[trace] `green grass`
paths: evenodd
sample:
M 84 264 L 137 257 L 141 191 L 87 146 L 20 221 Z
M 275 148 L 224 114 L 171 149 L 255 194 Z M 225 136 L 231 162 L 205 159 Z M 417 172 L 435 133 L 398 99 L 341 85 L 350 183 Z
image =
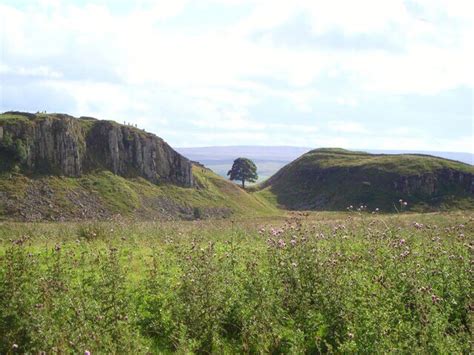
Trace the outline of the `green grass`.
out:
M 0 114 L 0 125 L 7 124 L 27 124 L 31 123 L 31 120 L 27 117 L 23 115 L 19 114 L 12 114 L 2 113 L 4 114 Z
M 472 328 L 472 287 L 470 245 L 474 231 L 474 214 L 467 213 L 375 215 L 366 213 L 323 213 L 294 213 L 286 220 L 271 217 L 187 222 L 131 222 L 127 219 L 100 223 L 0 223 L 0 353 L 22 352 L 103 353 L 337 353 L 469 353 Z

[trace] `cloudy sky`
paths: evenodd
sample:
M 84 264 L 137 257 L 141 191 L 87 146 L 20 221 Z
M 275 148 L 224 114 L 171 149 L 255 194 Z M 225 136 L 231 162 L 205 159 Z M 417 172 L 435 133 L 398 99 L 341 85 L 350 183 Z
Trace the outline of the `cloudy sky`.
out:
M 0 111 L 15 110 L 59 112 L 131 122 L 162 137 L 176 147 L 255 144 L 259 145 L 336 146 L 348 148 L 407 149 L 473 152 L 474 22 L 474 2 L 470 0 L 284 0 L 143 0 L 139 1 L 111 0 L 0 0 Z

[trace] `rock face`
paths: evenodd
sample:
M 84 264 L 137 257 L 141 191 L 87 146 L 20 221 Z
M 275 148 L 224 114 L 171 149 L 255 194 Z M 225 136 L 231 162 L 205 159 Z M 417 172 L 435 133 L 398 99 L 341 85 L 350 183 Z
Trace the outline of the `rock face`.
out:
M 437 195 L 445 188 L 449 186 L 456 186 L 458 189 L 467 193 L 474 194 L 474 174 L 459 171 L 451 169 L 443 169 L 433 173 L 427 173 L 418 175 L 406 176 L 402 176 L 393 182 L 394 189 L 401 194 L 407 195 L 418 194 L 429 196 Z
M 97 170 L 109 170 L 118 175 L 125 177 L 142 177 L 154 183 L 168 182 L 187 187 L 193 187 L 192 165 L 190 161 L 179 154 L 160 138 L 137 128 L 118 124 L 111 121 L 101 121 L 91 118 L 75 118 L 67 115 L 55 114 L 48 115 L 42 114 L 36 115 L 9 111 L 0 117 L 0 155 L 6 159 L 10 159 L 25 172 L 78 177 L 87 172 Z

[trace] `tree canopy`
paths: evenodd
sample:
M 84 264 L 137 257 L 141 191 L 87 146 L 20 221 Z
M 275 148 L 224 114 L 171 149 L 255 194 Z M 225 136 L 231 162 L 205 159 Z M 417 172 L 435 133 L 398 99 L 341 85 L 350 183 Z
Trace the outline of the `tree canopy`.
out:
M 250 159 L 241 157 L 236 159 L 233 164 L 231 170 L 229 170 L 227 174 L 231 180 L 237 180 L 242 182 L 242 187 L 245 188 L 245 181 L 252 182 L 257 181 L 258 177 L 257 172 L 257 168 L 254 162 Z

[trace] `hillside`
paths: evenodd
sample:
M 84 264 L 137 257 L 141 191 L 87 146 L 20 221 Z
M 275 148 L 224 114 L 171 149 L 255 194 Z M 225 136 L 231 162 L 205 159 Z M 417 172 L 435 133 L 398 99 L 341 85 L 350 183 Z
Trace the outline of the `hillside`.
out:
M 259 186 L 258 194 L 276 202 L 282 207 L 299 210 L 311 209 L 316 210 L 344 210 L 349 206 L 367 205 L 369 209 L 379 208 L 385 211 L 394 211 L 400 198 L 408 202 L 407 209 L 418 210 L 432 210 L 454 208 L 474 208 L 474 167 L 467 164 L 426 155 L 415 155 L 405 154 L 395 155 L 373 154 L 337 149 L 322 148 L 310 151 L 281 169 L 276 174 Z
M 274 215 L 279 212 L 263 198 L 247 193 L 234 184 L 223 179 L 209 170 L 201 167 L 193 166 L 193 174 L 196 186 L 188 188 L 167 183 L 156 185 L 142 178 L 125 179 L 106 170 L 78 177 L 42 176 L 30 177 L 19 174 L 4 173 L 0 175 L 0 219 L 8 219 L 34 221 L 61 221 L 91 219 L 107 219 L 120 216 L 130 218 L 146 220 L 150 219 L 165 220 L 218 218 L 263 215 Z
M 37 221 L 44 220 L 106 219 L 118 215 L 141 219 L 195 219 L 199 218 L 239 216 L 255 214 L 268 215 L 274 214 L 278 211 L 265 200 L 247 193 L 232 183 L 225 180 L 204 167 L 195 165 L 175 151 L 159 137 L 134 127 L 85 117 L 79 118 L 61 114 L 35 114 L 10 112 L 0 115 L 0 218 Z
M 235 158 L 240 157 L 246 157 L 254 161 L 257 167 L 259 178 L 258 182 L 262 182 L 273 175 L 284 166 L 296 159 L 303 154 L 315 148 L 284 146 L 214 146 L 212 147 L 198 147 L 176 148 L 179 153 L 190 159 L 201 163 L 223 177 L 227 179 L 227 173 Z M 433 151 L 399 150 L 382 150 L 364 149 L 365 152 L 376 154 L 417 154 L 430 155 L 447 159 L 455 160 L 473 165 L 474 163 L 474 155 L 470 153 Z

